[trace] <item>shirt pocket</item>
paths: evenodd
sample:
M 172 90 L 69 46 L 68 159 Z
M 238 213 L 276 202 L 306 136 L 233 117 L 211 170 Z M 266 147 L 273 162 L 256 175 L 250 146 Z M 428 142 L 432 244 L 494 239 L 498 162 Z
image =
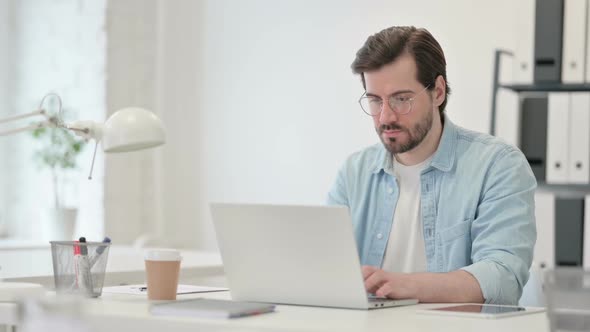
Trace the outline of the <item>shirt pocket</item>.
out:
M 464 238 L 470 236 L 470 232 L 472 223 L 472 219 L 467 219 L 453 226 L 440 230 L 439 237 L 441 245 L 448 244 L 458 239 Z

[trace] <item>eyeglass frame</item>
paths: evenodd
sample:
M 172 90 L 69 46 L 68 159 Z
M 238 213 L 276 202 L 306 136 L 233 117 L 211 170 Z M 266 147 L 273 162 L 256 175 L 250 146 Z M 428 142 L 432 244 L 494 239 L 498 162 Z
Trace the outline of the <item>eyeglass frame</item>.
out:
M 413 102 L 416 97 L 428 89 L 432 84 L 428 84 L 425 88 L 417 93 L 412 97 L 408 98 L 407 102 L 410 106 L 408 111 L 404 113 L 399 112 L 395 110 L 391 103 L 392 98 L 395 98 L 397 94 L 390 95 L 388 98 L 388 103 L 391 110 L 395 113 L 401 115 L 406 115 L 412 112 L 413 108 Z M 383 107 L 384 103 L 382 98 L 381 101 L 380 111 L 376 114 L 372 114 L 368 112 L 363 108 L 362 104 L 362 100 L 365 99 L 373 98 L 375 97 L 367 96 L 366 90 L 360 97 L 358 101 L 359 105 L 365 114 L 373 117 L 380 115 L 383 111 Z

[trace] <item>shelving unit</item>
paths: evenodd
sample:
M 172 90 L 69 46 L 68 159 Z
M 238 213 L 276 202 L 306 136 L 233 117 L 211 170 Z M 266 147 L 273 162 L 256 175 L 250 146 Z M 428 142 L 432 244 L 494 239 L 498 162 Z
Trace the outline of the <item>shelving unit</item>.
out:
M 547 83 L 523 84 L 502 84 L 499 82 L 500 78 L 499 76 L 502 56 L 512 56 L 512 52 L 498 49 L 495 52 L 492 99 L 491 120 L 490 131 L 491 135 L 496 135 L 497 100 L 498 89 L 504 88 L 518 93 L 525 92 L 579 92 L 590 91 L 590 83 L 580 84 Z
M 538 93 L 563 92 L 590 92 L 590 83 L 578 84 L 548 83 L 520 84 L 501 84 L 499 80 L 499 76 L 502 56 L 512 56 L 511 52 L 503 50 L 496 50 L 495 54 L 493 82 L 492 105 L 491 113 L 490 132 L 493 135 L 497 135 L 497 117 L 498 93 L 500 89 L 506 89 L 514 92 L 518 94 L 525 93 Z M 561 191 L 568 190 L 581 194 L 590 195 L 590 181 L 586 184 L 560 184 L 546 183 L 543 178 L 537 178 L 540 188 L 551 191 L 556 190 Z M 531 165 L 546 161 L 533 160 L 527 159 Z M 521 132 L 526 123 L 520 123 L 519 133 Z M 522 112 L 519 108 L 516 112 Z
M 522 84 L 500 84 L 499 77 L 502 56 L 512 56 L 512 52 L 497 49 L 495 53 L 493 86 L 490 131 L 491 135 L 497 135 L 497 105 L 498 91 L 501 89 L 506 89 L 519 94 L 524 93 L 539 93 L 562 92 L 590 92 L 590 83 L 577 84 L 565 83 L 544 83 Z M 549 190 L 559 190 L 570 189 L 576 192 L 590 194 L 590 182 L 586 184 L 549 184 L 541 179 L 537 179 L 541 188 Z M 523 123 L 521 127 L 527 125 Z M 519 112 L 522 110 L 515 110 Z
M 538 183 L 538 192 L 554 197 L 548 201 L 546 197 L 542 202 L 537 204 L 536 213 L 537 217 L 538 241 L 543 246 L 535 249 L 535 263 L 542 270 L 556 266 L 588 266 L 590 259 L 589 255 L 590 251 L 588 226 L 590 210 L 590 182 L 583 184 L 576 184 L 572 183 L 562 184 L 546 183 L 545 178 L 545 168 L 550 166 L 548 162 L 549 158 L 546 154 L 544 159 L 527 158 L 532 167 L 542 165 L 543 171 L 536 172 Z M 518 135 L 523 142 L 522 136 L 528 120 L 523 117 L 524 109 L 524 103 L 522 98 L 528 98 L 534 95 L 542 99 L 543 94 L 548 94 L 554 92 L 590 92 L 590 84 L 539 83 L 527 84 L 500 84 L 500 73 L 503 58 L 514 56 L 510 51 L 497 49 L 495 53 L 490 131 L 491 135 L 497 135 L 498 99 L 499 91 L 503 89 L 511 91 L 517 94 L 519 98 L 518 109 L 513 110 L 519 113 L 520 123 L 518 129 Z M 549 140 L 548 129 L 551 119 L 547 119 L 545 127 L 546 140 L 538 143 L 538 147 L 547 151 L 547 145 Z M 542 112 L 539 108 L 539 116 L 547 116 L 549 107 L 547 104 Z M 531 119 L 530 111 L 527 119 Z M 530 138 L 527 144 L 532 144 Z M 539 178 L 538 173 L 544 174 Z M 531 111 L 536 112 L 537 108 Z
M 590 91 L 590 84 L 566 84 L 544 83 L 538 84 L 518 84 L 500 85 L 500 88 L 504 88 L 512 90 L 516 92 L 571 92 Z

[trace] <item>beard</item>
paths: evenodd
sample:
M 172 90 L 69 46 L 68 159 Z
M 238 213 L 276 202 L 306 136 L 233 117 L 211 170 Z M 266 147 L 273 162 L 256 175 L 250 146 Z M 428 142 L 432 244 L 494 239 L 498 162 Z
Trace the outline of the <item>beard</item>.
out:
M 378 135 L 386 149 L 392 154 L 398 154 L 410 151 L 419 145 L 425 138 L 432 126 L 433 120 L 433 115 L 432 111 L 429 111 L 413 127 L 409 128 L 404 127 L 396 123 L 384 124 L 376 128 Z M 408 138 L 404 141 L 397 137 L 384 138 L 382 134 L 386 130 L 399 130 L 405 132 Z

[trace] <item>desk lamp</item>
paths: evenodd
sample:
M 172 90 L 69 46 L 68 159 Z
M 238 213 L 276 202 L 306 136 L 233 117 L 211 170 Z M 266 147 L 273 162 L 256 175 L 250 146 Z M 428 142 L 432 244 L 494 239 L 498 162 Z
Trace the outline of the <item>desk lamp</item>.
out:
M 19 120 L 31 117 L 43 117 L 44 120 L 25 126 L 9 130 L 0 131 L 0 137 L 45 127 L 56 127 L 68 130 L 85 139 L 95 139 L 95 146 L 90 173 L 88 178 L 91 179 L 98 143 L 101 141 L 104 153 L 118 153 L 135 151 L 159 146 L 165 143 L 165 131 L 161 120 L 154 114 L 142 108 L 133 107 L 120 109 L 110 116 L 103 124 L 92 121 L 77 121 L 70 124 L 64 123 L 62 119 L 62 104 L 61 99 L 57 94 L 51 93 L 43 97 L 37 110 L 20 115 L 0 119 L 0 124 Z M 0 282 L 0 302 L 13 301 L 20 296 L 40 293 L 44 290 L 41 285 L 30 283 Z M 50 115 L 43 107 L 45 100 L 51 96 L 58 100 L 58 115 Z
M 91 179 L 98 143 L 102 142 L 104 153 L 115 153 L 135 151 L 159 146 L 165 143 L 165 131 L 161 120 L 154 114 L 144 109 L 136 107 L 123 108 L 117 111 L 108 118 L 104 124 L 91 121 L 77 121 L 70 124 L 64 123 L 62 119 L 62 104 L 61 99 L 57 94 L 51 93 L 43 97 L 37 110 L 24 114 L 0 119 L 0 124 L 31 117 L 40 116 L 46 119 L 26 126 L 0 132 L 0 137 L 44 127 L 56 127 L 70 130 L 82 138 L 95 140 L 95 146 L 89 178 Z M 58 102 L 58 115 L 50 115 L 43 107 L 44 101 L 49 97 L 55 97 Z

